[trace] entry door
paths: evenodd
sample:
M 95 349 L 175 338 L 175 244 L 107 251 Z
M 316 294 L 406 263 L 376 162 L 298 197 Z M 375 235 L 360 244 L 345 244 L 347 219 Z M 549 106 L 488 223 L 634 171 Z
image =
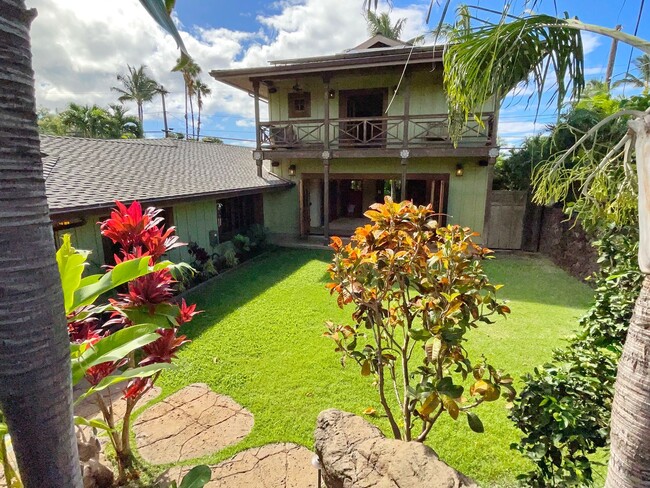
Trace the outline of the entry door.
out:
M 308 237 L 310 230 L 310 208 L 309 204 L 310 200 L 309 187 L 310 180 L 299 179 L 299 194 L 300 200 L 299 204 L 300 208 L 300 237 Z
M 430 196 L 431 198 L 430 202 L 436 215 L 436 219 L 440 225 L 446 225 L 447 221 L 448 184 L 449 180 L 448 177 L 438 178 L 431 180 L 431 185 Z
M 387 100 L 387 89 L 371 89 L 369 90 L 348 90 L 339 92 L 339 118 L 348 119 L 341 123 L 339 128 L 340 132 L 339 143 L 342 146 L 367 147 L 384 147 L 386 138 L 386 125 L 383 118 Z

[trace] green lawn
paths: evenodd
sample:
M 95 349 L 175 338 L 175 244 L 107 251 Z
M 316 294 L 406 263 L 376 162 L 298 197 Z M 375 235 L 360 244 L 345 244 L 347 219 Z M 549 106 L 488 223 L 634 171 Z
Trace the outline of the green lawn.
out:
M 333 407 L 357 413 L 370 406 L 380 409 L 374 388 L 353 363 L 343 369 L 330 341 L 322 337 L 325 319 L 349 322 L 349 310 L 340 310 L 324 288 L 327 278 L 325 270 L 330 254 L 325 251 L 289 250 L 282 249 L 264 255 L 189 296 L 187 302 L 196 302 L 204 312 L 182 331 L 194 341 L 182 349 L 175 370 L 166 372 L 159 381 L 164 397 L 190 383 L 203 381 L 216 391 L 229 395 L 255 415 L 255 425 L 251 434 L 239 444 L 200 460 L 207 463 L 218 462 L 243 449 L 279 441 L 295 442 L 311 448 L 316 417 L 321 410 Z M 517 377 L 550 359 L 552 349 L 561 345 L 587 307 L 592 295 L 590 289 L 540 257 L 503 255 L 486 264 L 491 280 L 505 284 L 500 297 L 508 299 L 512 312 L 511 317 L 473 332 L 467 347 L 474 361 L 484 352 L 493 364 Z M 503 400 L 481 406 L 478 411 L 485 426 L 485 434 L 475 434 L 462 422 L 444 418 L 437 424 L 428 442 L 445 461 L 486 486 L 504 487 L 514 485 L 515 476 L 528 469 L 527 463 L 509 445 L 517 440 L 517 433 L 508 419 Z M 386 432 L 387 425 L 381 420 L 374 420 Z

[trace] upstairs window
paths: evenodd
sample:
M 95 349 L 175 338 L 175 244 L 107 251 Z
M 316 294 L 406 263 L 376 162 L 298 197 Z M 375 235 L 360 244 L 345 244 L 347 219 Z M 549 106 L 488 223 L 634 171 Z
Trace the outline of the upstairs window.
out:
M 311 116 L 311 96 L 310 92 L 300 92 L 296 93 L 288 93 L 288 113 L 290 118 L 302 118 Z

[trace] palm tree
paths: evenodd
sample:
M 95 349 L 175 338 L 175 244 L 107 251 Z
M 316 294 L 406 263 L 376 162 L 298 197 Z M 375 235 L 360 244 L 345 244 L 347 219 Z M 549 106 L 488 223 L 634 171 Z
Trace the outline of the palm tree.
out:
M 542 204 L 550 200 L 561 201 L 577 186 L 587 201 L 597 200 L 606 186 L 607 205 L 622 208 L 623 203 L 617 200 L 627 185 L 637 184 L 640 239 L 639 248 L 639 267 L 646 277 L 631 320 L 618 368 L 611 418 L 611 448 L 606 488 L 650 487 L 650 354 L 650 193 L 650 126 L 647 121 L 650 108 L 645 111 L 627 108 L 605 118 L 594 126 L 557 160 L 549 162 L 536 175 L 536 200 Z M 578 99 L 584 87 L 584 59 L 580 30 L 602 34 L 632 45 L 650 55 L 650 42 L 613 29 L 585 24 L 575 19 L 559 19 L 548 15 L 504 16 L 495 23 L 486 22 L 478 27 L 469 25 L 477 17 L 466 7 L 461 7 L 459 19 L 444 56 L 444 76 L 448 97 L 452 137 L 457 141 L 464 126 L 476 109 L 495 96 L 499 100 L 520 82 L 531 79 L 541 97 L 549 74 L 557 84 L 558 111 L 569 94 Z M 628 124 L 631 130 L 602 158 L 580 158 L 581 151 L 586 151 L 585 142 L 607 124 L 620 117 L 632 117 Z M 631 160 L 634 151 L 636 158 L 636 178 Z M 598 188 L 591 184 L 598 175 Z
M 624 78 L 616 81 L 612 86 L 615 87 L 625 84 L 629 84 L 635 87 L 643 88 L 643 94 L 648 94 L 650 87 L 650 56 L 647 54 L 643 54 L 635 59 L 634 63 L 638 70 L 640 77 L 638 77 L 630 73 L 626 74 Z
M 143 138 L 143 131 L 138 119 L 135 117 L 127 114 L 128 110 L 122 105 L 113 104 L 109 106 L 110 110 L 109 130 L 108 137 L 111 138 Z
M 198 114 L 198 118 L 196 139 L 199 140 L 200 136 L 201 120 L 201 111 L 203 107 L 203 97 L 211 95 L 211 89 L 204 83 L 200 79 L 196 79 L 195 84 L 195 88 L 197 96 Z
M 378 14 L 372 11 L 368 11 L 366 15 L 366 19 L 368 27 L 368 31 L 371 36 L 378 35 L 382 35 L 385 37 L 396 40 L 400 38 L 406 19 L 402 18 L 399 19 L 392 25 L 389 13 L 385 12 Z
M 157 93 L 161 96 L 163 113 L 164 131 L 165 137 L 169 137 L 169 131 L 167 119 L 166 105 L 165 100 L 165 96 L 169 94 L 169 91 L 165 89 L 163 85 L 160 85 L 157 90 Z
M 177 64 L 173 69 L 173 71 L 181 71 L 184 81 L 185 97 L 185 111 L 186 133 L 186 139 L 189 139 L 188 101 L 191 114 L 192 124 L 192 138 L 196 137 L 195 136 L 194 121 L 193 104 L 192 100 L 195 93 L 195 86 L 194 84 L 197 77 L 201 72 L 201 68 L 192 60 L 186 60 L 182 57 L 177 60 Z
M 24 0 L 0 0 L 0 36 L 3 40 L 0 52 L 0 148 L 0 260 L 0 406 L 11 434 L 20 473 L 25 487 L 68 487 L 77 488 L 82 486 L 73 420 L 70 354 L 61 284 L 54 253 L 54 239 L 46 198 L 37 127 L 29 33 L 29 28 L 36 11 L 26 9 Z
M 120 102 L 133 101 L 137 103 L 138 118 L 142 126 L 143 122 L 143 103 L 151 101 L 158 92 L 159 84 L 147 75 L 146 68 L 143 64 L 138 68 L 127 65 L 129 73 L 126 75 L 118 74 L 116 79 L 122 83 L 122 87 L 112 87 L 111 89 L 121 94 L 118 99 Z
M 73 418 L 70 353 L 62 291 L 55 255 L 54 239 L 46 197 L 37 124 L 29 29 L 37 10 L 26 8 L 24 0 L 0 0 L 0 85 L 0 196 L 0 317 L 0 407 L 9 430 L 24 488 L 58 487 L 81 488 L 82 484 Z M 163 28 L 173 36 L 185 57 L 189 57 L 168 10 L 173 1 L 141 0 L 142 5 Z
M 75 136 L 90 138 L 110 138 L 111 128 L 111 116 L 106 110 L 96 105 L 81 105 L 74 103 L 70 103 L 69 107 L 61 113 L 61 120 L 68 132 Z

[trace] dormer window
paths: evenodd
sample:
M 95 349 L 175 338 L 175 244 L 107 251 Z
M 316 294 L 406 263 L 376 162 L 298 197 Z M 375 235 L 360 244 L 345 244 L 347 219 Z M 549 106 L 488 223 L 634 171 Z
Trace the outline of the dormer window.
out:
M 310 92 L 302 91 L 298 93 L 288 93 L 288 113 L 290 118 L 302 118 L 311 116 L 311 99 Z

